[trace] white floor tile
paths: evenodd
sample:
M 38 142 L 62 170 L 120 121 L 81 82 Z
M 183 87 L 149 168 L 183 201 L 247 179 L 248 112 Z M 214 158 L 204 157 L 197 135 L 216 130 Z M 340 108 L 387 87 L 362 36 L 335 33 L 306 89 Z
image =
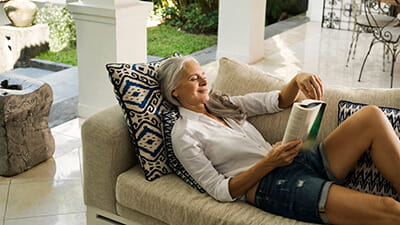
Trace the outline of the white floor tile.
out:
M 62 134 L 70 137 L 77 138 L 81 139 L 81 131 L 80 127 L 81 123 L 81 119 L 80 118 L 76 118 L 76 119 L 71 120 L 60 125 L 51 129 L 52 133 Z
M 72 137 L 61 134 L 54 132 L 53 131 L 53 136 L 55 140 L 55 152 L 53 156 L 55 158 L 71 152 L 80 147 L 81 147 L 81 138 Z
M 46 181 L 73 180 L 81 180 L 81 175 L 80 155 L 79 149 L 76 149 L 71 152 L 57 157 L 58 158 L 52 158 L 34 167 L 27 171 L 16 176 L 12 177 L 11 183 L 21 183 L 42 181 Z
M 9 187 L 8 183 L 7 185 L 3 184 L 4 185 L 0 185 L 0 224 L 2 224 L 2 218 L 4 218 L 6 207 L 7 200 L 9 188 Z
M 6 177 L 0 176 L 0 185 L 5 184 L 9 184 L 11 179 L 10 177 Z
M 346 67 L 346 61 L 352 32 L 332 29 L 321 28 L 319 23 L 313 22 L 309 22 L 269 39 L 265 40 L 265 58 L 253 65 L 255 67 L 287 80 L 291 79 L 294 75 L 301 71 L 315 73 L 321 76 L 326 86 L 340 86 L 355 87 L 378 88 L 390 88 L 390 64 L 386 63 L 385 72 L 382 71 L 383 67 L 383 48 L 381 44 L 376 44 L 373 48 L 366 62 L 362 76 L 361 82 L 357 82 L 363 60 L 369 47 L 371 39 L 371 34 L 364 33 L 360 35 L 356 51 L 355 59 L 350 60 L 348 67 Z M 396 63 L 394 71 L 394 83 L 393 87 L 399 87 L 400 79 L 400 63 Z
M 86 209 L 84 205 L 83 198 L 82 186 L 80 181 L 47 181 L 45 182 L 11 184 L 10 187 L 7 210 L 6 215 L 6 219 L 11 219 L 32 217 L 54 215 L 85 212 Z
M 52 216 L 36 217 L 17 219 L 10 219 L 5 221 L 5 225 L 58 225 L 86 225 L 86 214 L 84 213 L 80 213 L 76 214 L 69 214 Z

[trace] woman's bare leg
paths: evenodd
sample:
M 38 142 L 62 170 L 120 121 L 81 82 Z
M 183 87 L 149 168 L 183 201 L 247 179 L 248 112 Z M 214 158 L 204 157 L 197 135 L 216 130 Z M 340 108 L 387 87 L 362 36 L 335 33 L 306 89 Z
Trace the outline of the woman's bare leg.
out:
M 370 224 L 375 225 L 382 225 L 389 224 L 387 225 L 400 224 L 400 203 L 391 198 L 378 196 L 359 192 L 333 184 L 329 190 L 327 202 L 325 208 L 329 223 L 334 224 L 344 224 L 349 225 L 353 224 L 368 225 Z
M 375 165 L 385 178 L 390 181 L 399 194 L 400 192 L 400 177 L 398 174 L 400 170 L 400 142 L 387 118 L 377 106 L 366 106 L 356 113 L 347 119 L 326 138 L 323 143 L 325 152 L 327 156 L 332 171 L 337 178 L 344 179 L 360 157 L 364 152 L 370 149 L 372 159 Z

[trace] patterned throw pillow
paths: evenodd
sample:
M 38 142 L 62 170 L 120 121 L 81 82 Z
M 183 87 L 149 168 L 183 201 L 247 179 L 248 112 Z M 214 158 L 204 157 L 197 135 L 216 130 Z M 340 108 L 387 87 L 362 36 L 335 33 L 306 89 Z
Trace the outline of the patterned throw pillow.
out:
M 163 113 L 163 128 L 164 142 L 167 159 L 168 166 L 173 170 L 175 174 L 179 177 L 185 182 L 202 193 L 206 192 L 189 174 L 184 168 L 175 155 L 173 150 L 171 138 L 171 132 L 176 120 L 179 118 L 179 112 L 176 108 L 171 110 L 165 111 Z
M 166 162 L 167 160 L 163 142 L 161 118 L 161 112 L 170 108 L 169 104 L 163 99 L 158 82 L 156 71 L 162 61 L 167 60 L 165 58 L 155 62 L 138 64 L 112 63 L 106 65 L 110 79 L 114 87 L 114 91 L 117 99 L 123 110 L 125 118 L 127 122 L 133 144 L 141 166 L 144 172 L 146 179 L 150 181 L 171 172 Z M 179 53 L 175 53 L 174 56 L 180 56 Z
M 382 176 L 373 163 L 369 152 L 365 152 L 361 157 L 358 162 L 356 167 L 348 176 L 345 183 L 345 186 L 350 188 L 356 190 L 367 193 L 384 196 L 389 196 L 394 198 L 400 201 L 400 196 L 396 192 L 392 185 Z M 340 125 L 343 121 L 347 118 L 360 109 L 364 106 L 366 106 L 366 104 L 348 102 L 341 100 L 338 105 L 338 120 Z M 388 118 L 394 129 L 398 137 L 400 138 L 400 110 L 398 109 L 384 107 L 380 107 L 380 108 Z

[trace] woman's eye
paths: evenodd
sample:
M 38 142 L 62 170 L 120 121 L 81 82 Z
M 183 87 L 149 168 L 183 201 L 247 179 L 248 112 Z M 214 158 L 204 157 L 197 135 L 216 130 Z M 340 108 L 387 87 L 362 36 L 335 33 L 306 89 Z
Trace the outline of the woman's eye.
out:
M 198 75 L 190 77 L 189 81 L 190 80 L 191 81 L 195 81 L 200 79 L 200 76 L 196 76 Z M 202 80 L 206 80 L 208 79 L 204 76 L 203 78 L 202 76 Z

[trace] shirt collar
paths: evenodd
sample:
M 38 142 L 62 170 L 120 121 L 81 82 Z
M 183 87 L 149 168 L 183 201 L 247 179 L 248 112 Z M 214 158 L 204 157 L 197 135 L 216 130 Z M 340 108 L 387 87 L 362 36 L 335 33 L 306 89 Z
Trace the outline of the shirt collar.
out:
M 178 108 L 181 116 L 185 118 L 194 120 L 198 120 L 202 118 L 203 118 L 204 114 L 196 112 L 181 106 L 178 107 Z

